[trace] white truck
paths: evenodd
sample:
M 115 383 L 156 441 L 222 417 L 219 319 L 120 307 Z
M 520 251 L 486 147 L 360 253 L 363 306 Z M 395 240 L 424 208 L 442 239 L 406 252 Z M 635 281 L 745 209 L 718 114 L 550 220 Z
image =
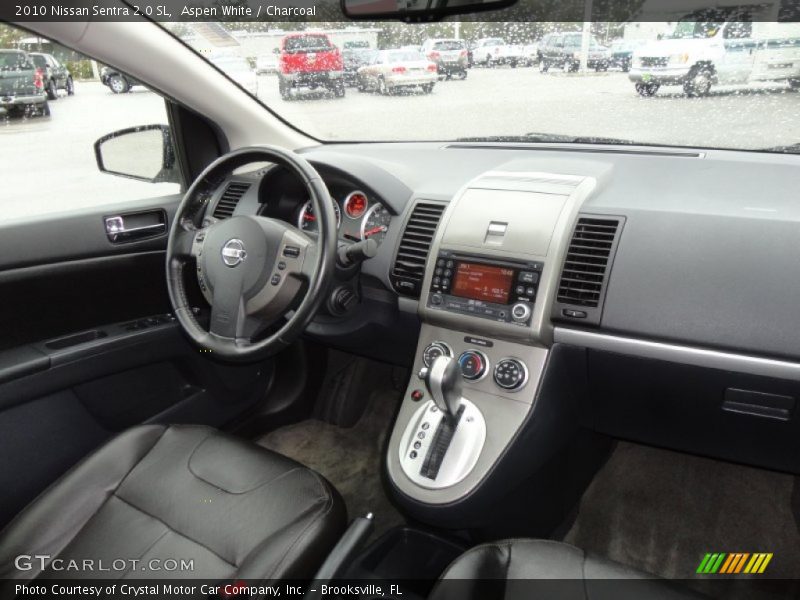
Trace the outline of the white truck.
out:
M 670 35 L 648 43 L 635 51 L 629 76 L 639 94 L 646 97 L 654 95 L 661 85 L 682 85 L 687 96 L 702 96 L 708 94 L 713 84 L 743 83 L 773 81 L 786 81 L 794 89 L 800 88 L 800 23 L 759 22 L 742 19 L 742 15 L 737 15 L 737 19 L 715 22 L 679 21 Z
M 503 38 L 483 38 L 477 40 L 471 49 L 472 57 L 472 64 L 478 64 L 490 67 L 507 64 L 513 68 L 526 62 L 523 45 L 506 44 Z

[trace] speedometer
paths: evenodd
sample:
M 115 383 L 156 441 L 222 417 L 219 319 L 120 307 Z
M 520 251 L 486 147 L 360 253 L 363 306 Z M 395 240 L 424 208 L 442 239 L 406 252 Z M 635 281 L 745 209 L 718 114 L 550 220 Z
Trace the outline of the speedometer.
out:
M 312 203 L 309 199 L 301 209 L 298 216 L 298 226 L 301 230 L 309 232 L 317 232 L 319 228 L 316 215 L 315 215 Z M 332 199 L 333 206 L 336 216 L 336 221 L 337 229 L 340 227 L 342 218 L 341 211 L 338 203 Z
M 360 232 L 362 240 L 370 238 L 375 240 L 379 244 L 383 242 L 389 227 L 391 220 L 391 215 L 387 209 L 382 205 L 378 204 L 374 204 L 368 211 L 362 222 Z

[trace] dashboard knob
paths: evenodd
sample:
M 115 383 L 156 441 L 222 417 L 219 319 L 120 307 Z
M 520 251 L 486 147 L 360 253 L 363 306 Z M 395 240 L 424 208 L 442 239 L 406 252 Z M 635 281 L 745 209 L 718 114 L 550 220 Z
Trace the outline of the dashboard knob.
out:
M 440 356 L 453 357 L 453 351 L 447 343 L 439 341 L 434 341 L 427 346 L 423 352 L 423 362 L 426 367 L 431 367 L 434 361 Z
M 524 323 L 530 318 L 531 314 L 531 309 L 529 304 L 525 302 L 517 302 L 511 309 L 511 314 L 512 318 L 515 322 L 519 322 Z
M 510 391 L 515 391 L 524 386 L 528 378 L 528 372 L 524 363 L 518 359 L 510 358 L 506 358 L 499 361 L 494 369 L 493 376 L 495 383 L 499 386 Z
M 489 366 L 489 361 L 485 354 L 477 350 L 471 349 L 461 353 L 458 362 L 462 376 L 469 381 L 476 381 L 481 379 L 486 373 Z

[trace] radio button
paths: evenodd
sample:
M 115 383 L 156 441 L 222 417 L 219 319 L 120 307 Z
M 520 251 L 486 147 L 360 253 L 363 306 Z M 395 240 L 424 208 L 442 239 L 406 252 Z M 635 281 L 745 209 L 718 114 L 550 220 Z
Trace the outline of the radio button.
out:
M 443 298 L 441 294 L 436 293 L 431 295 L 430 300 L 431 304 L 435 306 L 438 306 L 442 304 L 443 300 Z
M 519 273 L 518 278 L 520 282 L 525 283 L 529 283 L 534 284 L 538 282 L 539 278 L 539 274 L 537 272 L 523 271 Z
M 467 350 L 461 354 L 458 360 L 462 375 L 466 379 L 470 381 L 476 381 L 481 379 L 486 373 L 489 365 L 489 361 L 485 354 L 476 350 Z
M 522 302 L 518 302 L 512 307 L 511 311 L 512 319 L 516 322 L 523 323 L 527 322 L 531 315 L 531 309 L 528 303 Z

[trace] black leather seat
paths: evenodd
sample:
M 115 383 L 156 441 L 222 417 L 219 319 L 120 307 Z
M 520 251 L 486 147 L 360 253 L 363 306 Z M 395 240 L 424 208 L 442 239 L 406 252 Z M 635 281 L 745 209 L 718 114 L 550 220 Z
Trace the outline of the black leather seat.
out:
M 312 577 L 345 528 L 346 514 L 339 494 L 318 474 L 284 457 L 206 427 L 148 425 L 125 431 L 78 464 L 20 513 L 0 534 L 0 578 L 69 577 L 107 578 L 156 577 L 259 581 Z M 117 560 L 138 560 L 137 567 L 99 573 L 95 570 L 68 570 L 70 559 L 103 561 L 108 568 Z M 14 567 L 18 555 L 49 555 L 62 561 L 22 569 Z M 164 571 L 166 559 L 193 561 L 193 570 Z M 161 571 L 140 571 L 152 559 L 161 559 Z
M 518 539 L 495 542 L 475 547 L 457 558 L 447 569 L 428 600 L 532 600 L 557 598 L 561 600 L 617 600 L 630 598 L 637 600 L 679 600 L 704 597 L 670 582 L 605 559 L 593 556 L 569 544 L 554 541 Z

